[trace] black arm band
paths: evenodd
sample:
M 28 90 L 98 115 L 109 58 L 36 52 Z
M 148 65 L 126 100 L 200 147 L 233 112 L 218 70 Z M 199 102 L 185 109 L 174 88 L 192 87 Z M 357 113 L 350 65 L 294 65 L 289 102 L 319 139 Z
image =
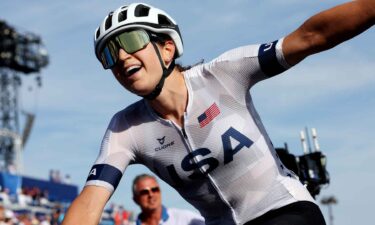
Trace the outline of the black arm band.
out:
M 86 182 L 89 181 L 95 180 L 104 181 L 110 184 L 111 184 L 115 190 L 119 183 L 122 176 L 122 172 L 118 169 L 117 168 L 107 164 L 95 164 L 91 169 Z
M 260 66 L 263 72 L 269 77 L 271 77 L 281 73 L 285 71 L 287 69 L 282 65 L 280 64 L 277 58 L 276 51 L 276 47 L 278 40 L 275 41 L 270 43 L 264 44 L 261 45 L 259 49 L 258 56 Z

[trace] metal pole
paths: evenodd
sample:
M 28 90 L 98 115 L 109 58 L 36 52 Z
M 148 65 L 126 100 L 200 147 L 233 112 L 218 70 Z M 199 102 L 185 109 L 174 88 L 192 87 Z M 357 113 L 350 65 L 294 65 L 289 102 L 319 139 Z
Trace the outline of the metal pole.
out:
M 333 217 L 332 208 L 331 204 L 329 204 L 327 205 L 328 209 L 329 219 L 329 224 L 332 225 L 333 225 Z
M 333 225 L 334 218 L 333 213 L 332 206 L 333 204 L 337 204 L 338 203 L 337 199 L 333 196 L 329 196 L 331 197 L 326 197 L 321 200 L 321 202 L 323 205 L 327 205 L 328 209 L 329 219 L 330 225 Z

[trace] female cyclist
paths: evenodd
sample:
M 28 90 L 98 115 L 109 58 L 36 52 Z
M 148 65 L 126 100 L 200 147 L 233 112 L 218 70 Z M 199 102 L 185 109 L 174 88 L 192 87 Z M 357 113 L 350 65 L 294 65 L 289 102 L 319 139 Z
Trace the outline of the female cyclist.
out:
M 267 225 L 325 225 L 323 216 L 311 196 L 295 175 L 281 163 L 253 105 L 249 90 L 255 83 L 279 74 L 310 55 L 330 48 L 358 34 L 372 26 L 375 20 L 375 0 L 359 0 L 343 4 L 313 16 L 295 31 L 283 38 L 266 44 L 244 46 L 226 52 L 210 62 L 195 66 L 187 70 L 175 65 L 175 61 L 183 52 L 183 43 L 177 23 L 166 12 L 146 4 L 138 3 L 120 7 L 105 17 L 95 34 L 95 53 L 105 69 L 111 69 L 115 77 L 124 88 L 144 98 L 114 115 L 104 136 L 100 153 L 89 174 L 85 187 L 67 212 L 63 225 L 98 224 L 103 208 L 118 184 L 127 166 L 134 163 L 143 164 L 176 189 L 186 200 L 200 211 L 207 224 L 229 225 L 234 224 Z

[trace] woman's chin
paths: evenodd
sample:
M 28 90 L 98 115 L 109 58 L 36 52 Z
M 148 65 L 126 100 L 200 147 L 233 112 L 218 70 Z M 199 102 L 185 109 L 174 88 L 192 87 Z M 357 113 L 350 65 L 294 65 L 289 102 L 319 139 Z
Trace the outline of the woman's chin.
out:
M 152 90 L 146 89 L 140 89 L 132 88 L 130 91 L 135 94 L 140 96 L 144 96 L 149 94 L 153 91 Z

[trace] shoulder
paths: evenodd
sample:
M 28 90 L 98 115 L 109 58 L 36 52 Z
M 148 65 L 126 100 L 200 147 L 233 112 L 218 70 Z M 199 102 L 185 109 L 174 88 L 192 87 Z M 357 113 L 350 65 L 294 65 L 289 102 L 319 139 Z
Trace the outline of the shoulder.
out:
M 227 51 L 223 53 L 213 60 L 212 61 L 212 62 L 219 61 L 234 60 L 246 57 L 257 57 L 260 44 L 251 44 L 253 45 L 248 45 L 235 48 Z
M 227 62 L 240 60 L 246 58 L 254 58 L 258 56 L 259 47 L 262 45 L 258 44 L 253 44 L 255 45 L 250 45 L 238 47 L 224 52 L 217 57 L 205 63 L 200 63 L 185 71 L 184 70 L 184 74 L 190 77 L 193 76 L 193 77 L 198 75 L 208 69 L 211 69 L 219 64 L 223 63 L 227 63 Z
M 145 104 L 143 99 L 142 99 L 130 105 L 114 114 L 111 120 L 109 128 L 115 128 L 120 124 L 124 125 L 126 124 L 130 125 L 134 123 L 139 123 L 142 117 L 142 115 L 147 114 L 148 110 Z
M 203 68 L 212 69 L 218 67 L 222 68 L 224 64 L 224 68 L 243 68 L 243 66 L 251 68 L 260 66 L 261 70 L 265 73 L 274 75 L 282 72 L 290 68 L 290 66 L 285 59 L 283 53 L 283 46 L 284 38 L 281 39 L 261 44 L 256 44 L 248 45 L 232 49 L 223 53 L 208 63 L 204 64 Z
M 139 113 L 140 112 L 144 112 L 146 106 L 143 99 L 142 99 L 138 101 L 117 112 L 114 116 L 115 117 L 128 116 Z
M 195 78 L 209 76 L 217 70 L 230 70 L 236 67 L 234 64 L 237 63 L 244 64 L 247 59 L 256 58 L 258 54 L 259 46 L 261 45 L 246 45 L 248 46 L 243 46 L 232 49 L 227 51 L 223 53 L 217 57 L 205 63 L 199 64 L 194 66 L 189 69 L 184 71 L 183 73 L 185 77 L 193 79 Z M 231 64 L 232 66 L 227 67 Z

